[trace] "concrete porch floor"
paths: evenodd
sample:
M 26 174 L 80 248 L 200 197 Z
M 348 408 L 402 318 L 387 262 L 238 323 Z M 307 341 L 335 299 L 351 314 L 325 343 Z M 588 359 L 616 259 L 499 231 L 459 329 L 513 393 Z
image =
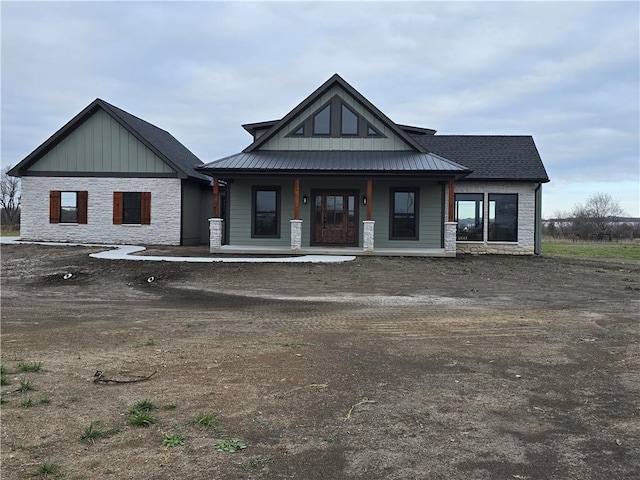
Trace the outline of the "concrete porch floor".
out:
M 303 247 L 298 250 L 294 250 L 284 247 L 244 246 L 224 245 L 222 247 L 211 251 L 211 253 L 223 254 L 278 255 L 345 255 L 368 256 L 401 256 L 405 257 L 409 256 L 418 257 L 455 257 L 456 253 L 446 252 L 444 248 L 420 248 L 408 249 L 378 248 L 371 251 L 365 251 L 360 247 Z

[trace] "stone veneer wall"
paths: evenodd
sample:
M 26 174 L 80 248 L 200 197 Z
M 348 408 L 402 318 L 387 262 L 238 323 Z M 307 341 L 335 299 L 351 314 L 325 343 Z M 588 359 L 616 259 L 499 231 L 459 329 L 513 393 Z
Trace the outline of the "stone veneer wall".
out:
M 134 243 L 176 245 L 180 245 L 181 223 L 181 180 L 174 178 L 113 178 L 91 177 L 42 177 L 24 176 L 22 180 L 21 221 L 21 236 L 22 240 L 116 244 L 130 244 Z M 49 194 L 50 190 L 69 191 L 88 191 L 88 224 L 49 224 Z M 151 225 L 113 225 L 113 191 L 151 192 Z
M 498 182 L 455 182 L 454 193 L 484 193 L 483 207 L 484 233 L 485 240 L 481 242 L 457 242 L 457 253 L 492 254 L 533 255 L 535 246 L 535 193 L 536 183 Z M 488 228 L 488 214 L 489 210 L 488 199 L 488 193 L 497 193 L 518 194 L 518 242 L 487 242 Z M 445 219 L 448 214 L 448 205 L 445 205 Z M 448 196 L 448 185 L 446 188 Z

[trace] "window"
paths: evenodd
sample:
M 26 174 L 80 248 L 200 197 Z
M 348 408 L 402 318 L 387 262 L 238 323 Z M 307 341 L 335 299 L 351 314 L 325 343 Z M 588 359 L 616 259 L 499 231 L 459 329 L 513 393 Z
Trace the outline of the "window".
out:
M 151 192 L 114 192 L 113 213 L 113 224 L 120 224 L 147 225 L 151 223 Z
M 331 131 L 331 123 L 330 119 L 331 115 L 331 106 L 330 104 L 325 107 L 313 117 L 313 131 L 314 135 L 330 135 Z
M 88 195 L 88 191 L 50 191 L 50 223 L 87 224 Z
M 392 201 L 391 210 L 391 226 L 390 239 L 401 239 L 418 240 L 418 225 L 417 221 L 418 215 L 418 189 L 391 189 L 391 196 Z
M 372 126 L 370 124 L 368 125 L 367 126 L 367 136 L 372 137 L 379 137 L 384 136 Z
M 302 125 L 294 131 L 292 135 L 297 136 L 304 136 L 304 125 Z
M 279 219 L 280 201 L 280 190 L 276 187 L 254 187 L 252 197 L 252 237 L 263 237 L 280 238 L 280 223 Z
M 489 231 L 488 240 L 502 242 L 517 242 L 518 194 L 489 194 Z
M 357 135 L 359 130 L 359 117 L 346 106 L 347 105 L 341 104 L 341 135 Z
M 455 194 L 455 220 L 457 223 L 457 234 L 456 239 L 459 241 L 483 241 L 483 194 Z

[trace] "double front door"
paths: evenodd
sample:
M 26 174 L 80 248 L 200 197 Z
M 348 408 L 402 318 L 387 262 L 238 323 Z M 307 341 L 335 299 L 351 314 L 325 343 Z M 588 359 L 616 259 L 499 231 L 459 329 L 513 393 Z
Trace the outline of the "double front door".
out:
M 357 246 L 358 232 L 358 220 L 357 203 L 358 195 L 357 191 L 341 190 L 318 190 L 312 192 L 313 204 L 313 231 L 312 245 L 339 246 Z

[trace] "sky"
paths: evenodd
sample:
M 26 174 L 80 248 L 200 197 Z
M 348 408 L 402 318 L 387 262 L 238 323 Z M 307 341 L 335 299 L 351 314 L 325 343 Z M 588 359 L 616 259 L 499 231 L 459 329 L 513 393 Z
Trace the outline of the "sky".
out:
M 1 27 L 1 165 L 15 165 L 96 98 L 101 98 L 170 132 L 205 163 L 240 151 L 252 141 L 242 124 L 281 118 L 336 72 L 396 123 L 432 128 L 440 134 L 533 135 L 551 181 L 543 186 L 543 218 L 566 211 L 595 193 L 610 193 L 630 216 L 640 217 L 640 2 L 150 2 L 4 2 L 0 3 Z

